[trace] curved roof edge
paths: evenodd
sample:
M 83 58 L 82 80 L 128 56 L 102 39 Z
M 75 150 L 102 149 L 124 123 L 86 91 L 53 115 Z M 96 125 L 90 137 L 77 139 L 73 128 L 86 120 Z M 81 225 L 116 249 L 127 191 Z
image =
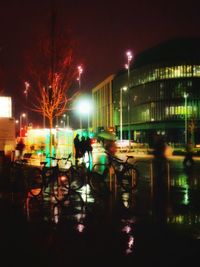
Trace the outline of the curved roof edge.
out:
M 136 56 L 132 65 L 131 64 L 131 68 L 136 68 L 151 64 L 153 64 L 170 61 L 181 61 L 192 62 L 190 61 L 200 62 L 200 38 L 196 37 L 192 37 L 188 38 L 186 37 L 182 37 L 180 38 L 176 38 L 168 40 L 152 47 L 136 55 Z

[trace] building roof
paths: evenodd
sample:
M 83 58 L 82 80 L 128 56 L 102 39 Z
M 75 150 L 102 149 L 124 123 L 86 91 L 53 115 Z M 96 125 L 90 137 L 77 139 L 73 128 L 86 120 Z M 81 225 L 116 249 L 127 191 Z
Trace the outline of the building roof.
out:
M 131 68 L 136 68 L 151 64 L 156 64 L 156 63 L 177 61 L 192 62 L 190 61 L 199 62 L 200 64 L 200 38 L 176 38 L 164 42 L 144 51 L 136 56 L 132 65 Z

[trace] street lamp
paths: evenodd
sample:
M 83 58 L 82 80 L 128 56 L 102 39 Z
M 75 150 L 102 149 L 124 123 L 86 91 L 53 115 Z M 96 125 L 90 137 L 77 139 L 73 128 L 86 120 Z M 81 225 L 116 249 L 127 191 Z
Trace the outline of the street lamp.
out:
M 87 125 L 88 123 L 87 128 L 89 130 L 87 130 L 89 134 L 90 120 L 90 115 L 92 108 L 92 104 L 90 100 L 91 99 L 81 99 L 78 103 L 77 109 L 81 119 L 82 115 L 87 115 Z M 82 131 L 82 128 L 81 129 Z
M 81 90 L 81 77 L 83 70 L 82 66 L 80 64 L 77 68 L 78 70 L 78 75 L 77 79 L 79 84 L 79 90 Z M 81 112 L 80 114 L 80 127 L 82 133 L 82 121 Z
M 77 67 L 78 71 L 78 78 L 77 79 L 79 83 L 79 89 L 81 89 L 81 77 L 83 70 L 82 66 L 80 65 Z
M 29 82 L 25 81 L 24 85 L 25 83 L 25 88 L 24 92 L 26 99 L 26 118 L 27 128 L 28 126 L 28 94 L 30 86 Z
M 185 105 L 185 146 L 186 146 L 188 142 L 188 138 L 187 127 L 188 129 L 187 124 L 187 99 L 189 95 L 188 93 L 184 93 Z
M 122 150 L 122 141 L 123 137 L 122 135 L 123 123 L 123 91 L 127 91 L 127 87 L 124 87 L 120 88 L 120 134 L 121 148 Z
M 22 124 L 22 119 L 26 117 L 26 115 L 27 114 L 23 113 L 21 115 L 20 113 L 20 118 L 19 122 L 20 126 L 19 124 L 20 128 L 19 126 L 20 130 L 20 137 L 23 137 L 21 136 Z
M 63 129 L 64 127 L 64 121 L 62 120 L 60 121 L 61 127 L 63 124 Z
M 67 126 L 69 129 L 69 115 L 67 115 Z
M 19 130 L 19 120 L 15 120 L 15 132 L 16 130 L 15 134 L 17 137 L 17 134 Z
M 128 131 L 129 147 L 129 151 L 131 147 L 131 137 L 130 122 L 130 87 L 129 89 L 130 85 L 129 87 L 130 79 L 130 63 L 132 59 L 132 53 L 131 51 L 127 51 L 126 53 L 127 59 L 127 64 L 125 64 L 125 66 L 128 72 L 127 91 L 128 89 L 128 101 L 127 105 L 128 109 Z
M 63 121 L 64 127 L 65 129 L 66 121 L 66 114 L 63 114 Z

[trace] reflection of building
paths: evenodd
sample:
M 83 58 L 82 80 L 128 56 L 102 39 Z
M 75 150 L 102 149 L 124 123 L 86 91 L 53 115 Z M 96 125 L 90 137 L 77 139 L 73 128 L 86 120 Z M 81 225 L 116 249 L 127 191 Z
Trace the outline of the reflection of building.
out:
M 123 135 L 128 138 L 128 126 L 127 107 L 128 99 L 130 102 L 130 113 L 131 139 L 140 142 L 148 142 L 151 146 L 154 134 L 158 134 L 166 136 L 168 142 L 177 143 L 184 143 L 185 137 L 185 117 L 188 121 L 188 140 L 194 139 L 195 143 L 200 142 L 200 68 L 200 39 L 173 39 L 143 52 L 136 57 L 130 69 L 130 84 L 129 82 L 130 92 L 123 95 Z M 120 130 L 120 113 L 119 109 L 120 97 L 120 89 L 127 85 L 127 70 L 122 70 L 113 78 L 113 102 L 114 106 L 113 113 L 114 124 L 117 130 L 118 137 Z M 188 94 L 187 101 L 187 106 L 185 103 L 184 94 Z M 102 126 L 98 120 L 98 125 L 94 126 Z M 95 116 L 100 116 L 100 112 Z M 104 114 L 104 117 L 109 116 Z
M 2 151 L 6 154 L 10 155 L 11 153 L 15 148 L 15 121 L 13 117 L 12 119 L 12 102 L 11 97 L 1 96 L 0 99 L 0 151 Z
M 112 84 L 114 76 L 113 74 L 106 79 L 95 87 L 92 91 L 93 106 L 94 108 L 93 119 L 92 123 L 93 129 L 94 132 L 98 132 L 102 130 L 107 130 L 112 129 L 113 126 L 114 128 L 113 119 L 113 107 L 112 88 Z

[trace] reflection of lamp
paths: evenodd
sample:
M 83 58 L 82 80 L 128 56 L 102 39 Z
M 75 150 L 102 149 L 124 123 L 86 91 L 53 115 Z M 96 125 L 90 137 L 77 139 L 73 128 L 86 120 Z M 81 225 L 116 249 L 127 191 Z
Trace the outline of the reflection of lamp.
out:
M 188 140 L 187 136 L 188 138 L 187 129 L 187 114 L 188 116 L 187 111 L 187 99 L 189 95 L 188 93 L 184 93 L 185 105 L 185 144 L 186 146 L 188 142 L 187 138 Z
M 126 91 L 127 89 L 127 87 L 123 87 L 121 88 L 120 89 L 120 135 L 121 147 L 122 149 L 122 141 L 123 137 L 122 135 L 123 121 L 123 91 Z

